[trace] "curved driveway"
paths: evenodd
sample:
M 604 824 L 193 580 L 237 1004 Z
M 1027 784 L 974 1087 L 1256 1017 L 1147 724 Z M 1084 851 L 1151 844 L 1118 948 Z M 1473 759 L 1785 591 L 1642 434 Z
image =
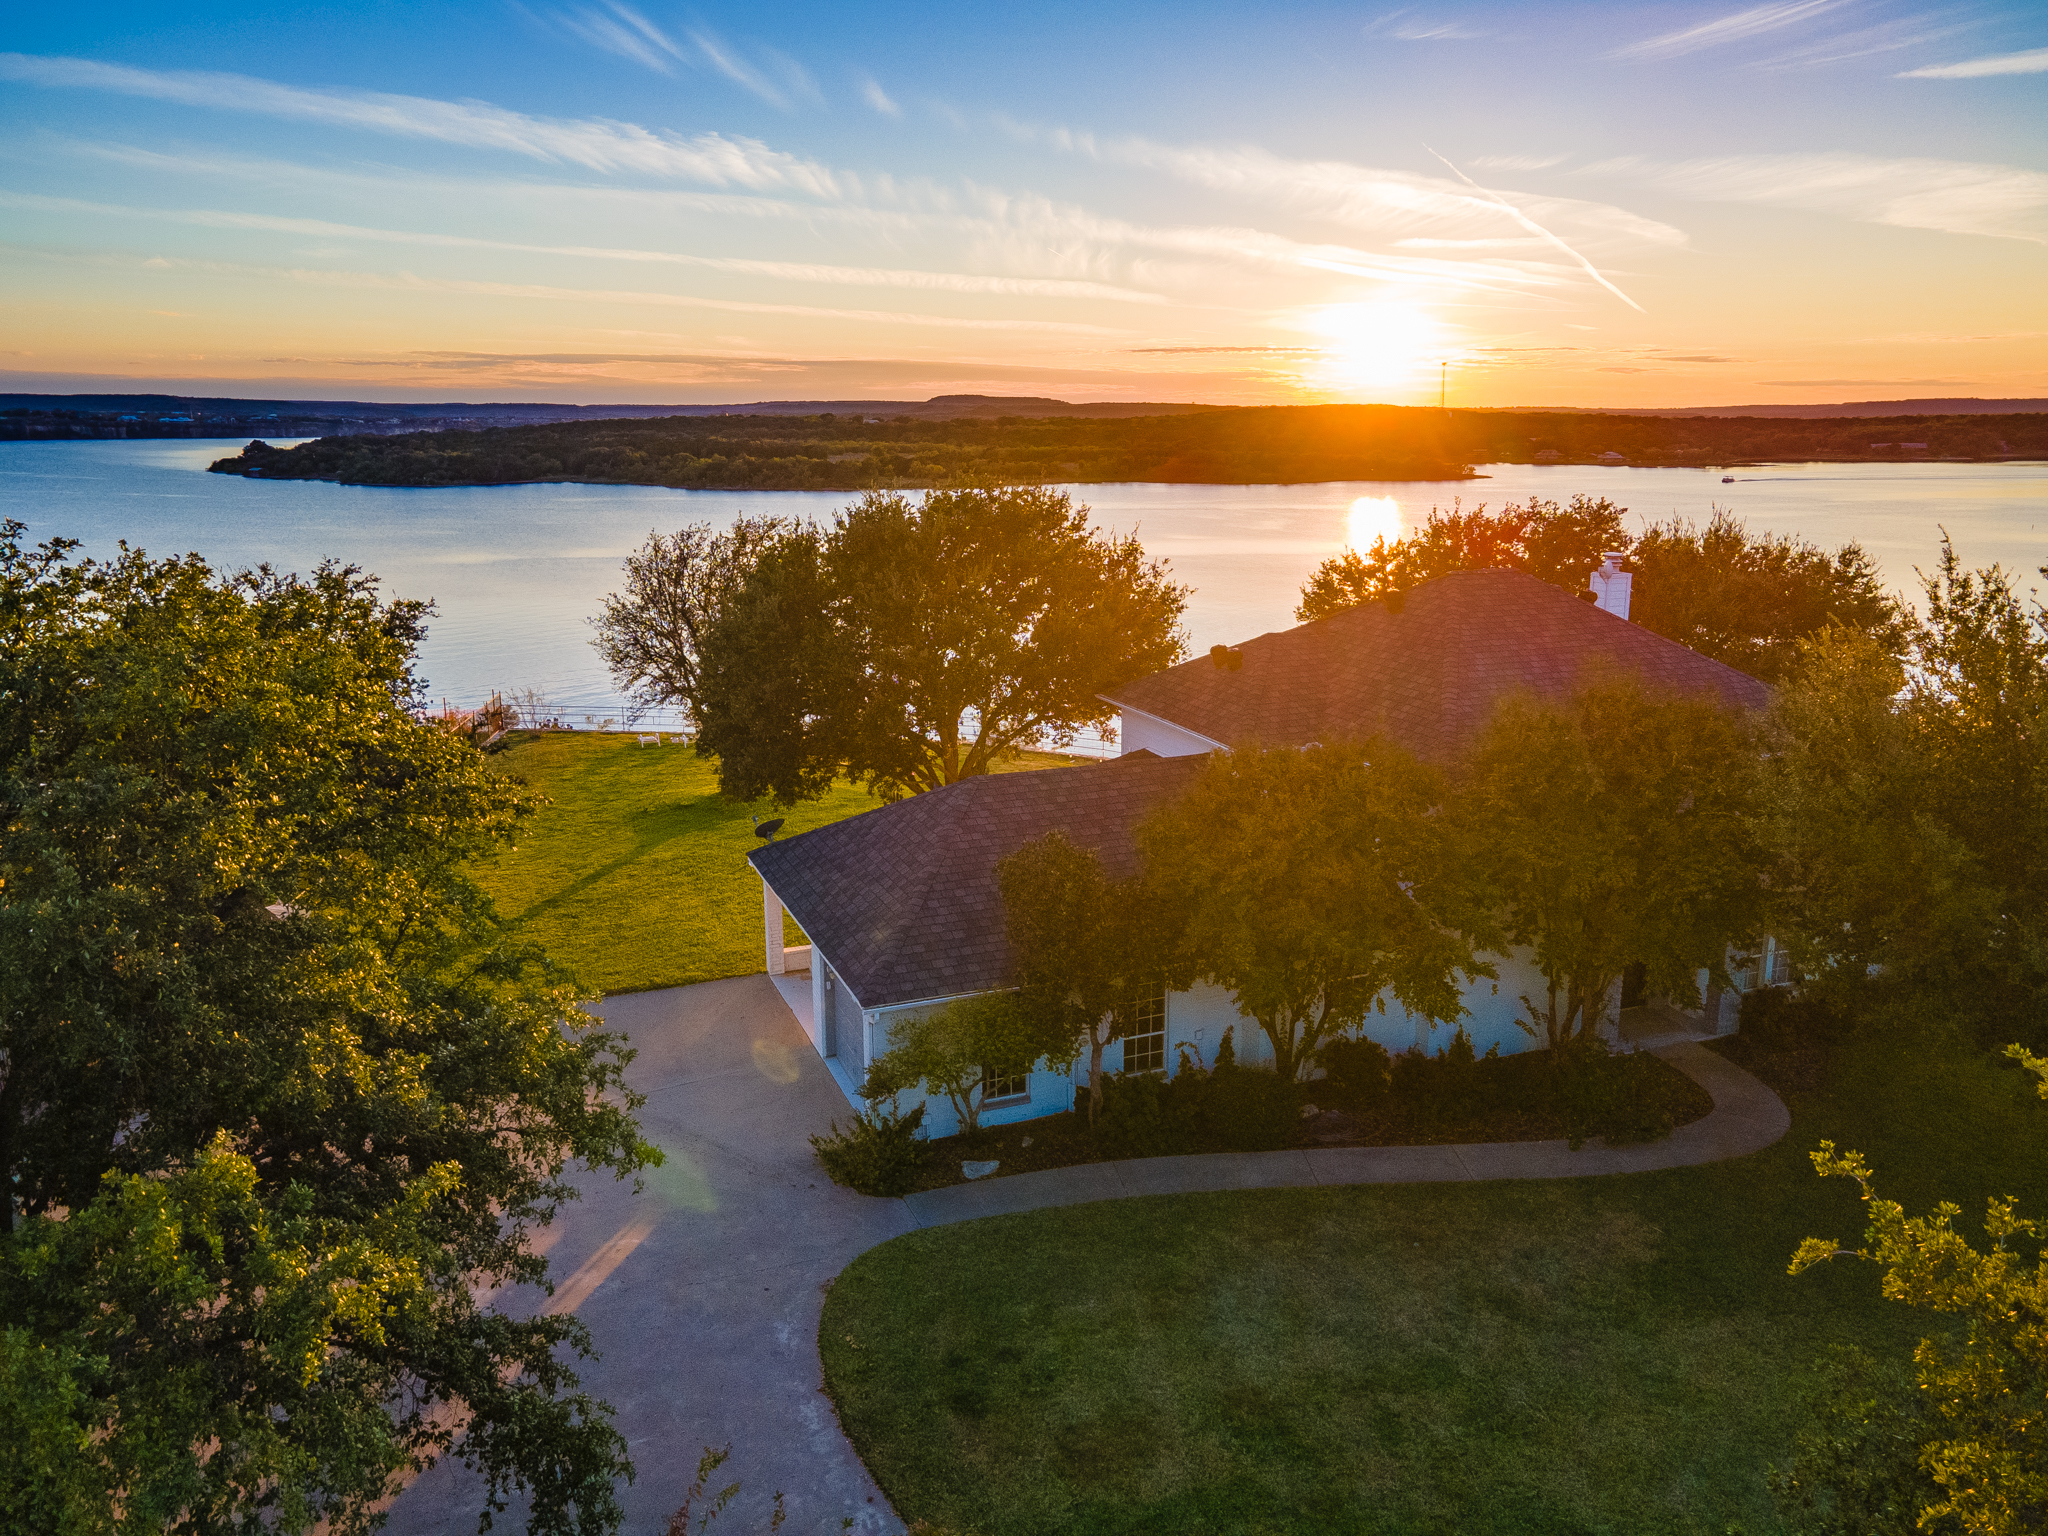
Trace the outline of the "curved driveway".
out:
M 1259 1187 L 1583 1176 L 1683 1166 L 1747 1154 L 1779 1140 L 1791 1124 L 1785 1106 L 1755 1078 L 1696 1044 L 1667 1045 L 1658 1052 L 1714 1095 L 1714 1112 L 1647 1147 L 1568 1149 L 1563 1141 L 1442 1147 L 1347 1148 L 1151 1159 L 998 1178 L 895 1200 L 865 1198 L 825 1181 L 812 1158 L 807 1137 L 848 1116 L 846 1101 L 765 975 L 608 999 L 598 1011 L 639 1050 L 627 1078 L 646 1097 L 642 1129 L 668 1156 L 636 1196 L 628 1185 L 584 1178 L 584 1199 L 565 1210 L 547 1236 L 556 1295 L 519 1290 L 500 1305 L 577 1312 L 603 1355 L 583 1371 L 587 1389 L 613 1405 L 637 1466 L 637 1481 L 624 1491 L 627 1536 L 660 1536 L 683 1497 L 704 1446 L 733 1446 L 716 1486 L 738 1479 L 743 1490 L 719 1526 L 737 1533 L 768 1528 L 771 1493 L 785 1493 L 790 1534 L 903 1529 L 850 1447 L 822 1390 L 815 1332 L 829 1282 L 862 1251 L 917 1227 L 1097 1199 Z M 443 1463 L 399 1497 L 387 1528 L 407 1536 L 474 1531 L 481 1487 L 459 1464 Z

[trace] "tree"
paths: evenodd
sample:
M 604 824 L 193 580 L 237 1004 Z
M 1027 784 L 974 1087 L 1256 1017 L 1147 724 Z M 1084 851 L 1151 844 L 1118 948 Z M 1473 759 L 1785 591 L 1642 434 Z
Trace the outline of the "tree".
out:
M 1698 972 L 1725 981 L 1724 949 L 1756 931 L 1760 862 L 1752 841 L 1754 754 L 1747 725 L 1711 701 L 1653 695 L 1632 679 L 1586 685 L 1560 706 L 1510 695 L 1475 748 L 1458 794 L 1457 822 L 1477 885 L 1492 908 L 1481 928 L 1491 937 L 1530 947 L 1547 985 L 1543 1000 L 1524 998 L 1529 1030 L 1557 1050 L 1588 1040 L 1599 1031 L 1608 995 L 1630 965 L 1643 965 L 1647 984 L 1684 1006 L 1699 1006 Z
M 1943 824 L 1932 764 L 1906 707 L 1906 670 L 1879 639 L 1864 632 L 1832 628 L 1800 643 L 1799 661 L 1777 693 L 1763 725 L 1759 842 L 1767 852 L 1767 922 L 1806 986 L 1844 1003 L 1882 976 L 1890 986 L 1929 987 L 1949 996 L 1968 994 L 1970 959 L 1995 921 L 1997 904 L 1985 890 L 1969 848 Z
M 1170 913 L 1156 888 L 1141 878 L 1112 880 L 1096 855 L 1054 831 L 1009 855 L 997 865 L 1011 951 L 1023 1006 L 1040 1019 L 1050 1038 L 1082 1041 L 1089 1055 L 1089 1123 L 1098 1121 L 1102 1100 L 1102 1062 L 1105 1049 L 1123 1036 L 1128 1006 L 1168 982 L 1177 942 Z
M 702 719 L 701 660 L 704 643 L 732 595 L 740 589 L 765 550 L 794 530 L 793 520 L 777 517 L 753 518 L 741 515 L 726 532 L 714 533 L 709 524 L 688 525 L 667 536 L 652 530 L 648 541 L 626 559 L 624 591 L 606 595 L 601 613 L 591 621 L 597 633 L 593 642 L 617 685 L 633 699 L 638 710 L 663 705 L 680 706 L 691 728 Z
M 0 1284 L 11 1414 L 28 1419 L 45 1458 L 0 1466 L 0 1502 L 10 1530 L 367 1528 L 394 1475 L 444 1454 L 466 1418 L 459 1454 L 484 1473 L 493 1507 L 525 1488 L 535 1531 L 610 1531 L 621 1515 L 613 1484 L 631 1469 L 606 1407 L 581 1394 L 565 1361 L 589 1347 L 573 1318 L 515 1319 L 479 1308 L 476 1291 L 546 1277 L 527 1240 L 573 1192 L 569 1163 L 627 1174 L 660 1155 L 639 1139 L 620 1074 L 631 1053 L 582 1013 L 566 977 L 507 935 L 467 870 L 509 839 L 534 802 L 464 738 L 423 721 L 411 667 L 426 608 L 380 601 L 369 577 L 328 565 L 304 581 L 266 570 L 219 578 L 201 560 L 76 562 L 63 541 L 24 551 L 11 523 L 0 545 L 0 1129 Z
M 1945 832 L 1969 852 L 1989 915 L 1968 957 L 1974 1006 L 1982 1022 L 2008 1029 L 2020 1021 L 2031 1044 L 2048 1037 L 2048 610 L 2021 601 L 2012 576 L 1996 566 L 1973 572 L 1963 568 L 1945 534 L 1936 571 L 1922 578 L 1926 614 L 1913 628 L 1906 714 L 1926 766 L 1931 806 Z
M 1188 594 L 1135 541 L 1092 534 L 1087 510 L 1047 486 L 932 491 L 915 504 L 898 492 L 871 492 L 821 533 L 786 534 L 787 561 L 763 559 L 707 637 L 703 657 L 705 710 L 697 750 L 719 758 L 721 790 L 740 799 L 772 795 L 781 805 L 816 796 L 839 773 L 859 778 L 884 798 L 901 797 L 986 772 L 1004 753 L 1035 745 L 1066 747 L 1083 727 L 1106 725 L 1114 712 L 1098 695 L 1127 679 L 1176 663 L 1185 653 L 1179 622 Z
M 1457 502 L 1449 513 L 1433 508 L 1422 530 L 1390 544 L 1379 538 L 1364 556 L 1351 549 L 1319 566 L 1304 588 L 1295 616 L 1305 623 L 1390 596 L 1451 572 L 1480 569 L 1519 569 L 1570 592 L 1583 590 L 1606 552 L 1627 550 L 1630 541 L 1619 520 L 1626 509 L 1580 494 L 1564 505 L 1534 497 L 1525 505 L 1509 503 L 1498 513 L 1489 513 L 1483 503 L 1467 514 Z
M 1303 588 L 1296 616 L 1306 622 L 1389 596 L 1451 572 L 1481 569 L 1518 569 L 1574 594 L 1583 591 L 1605 553 L 1623 552 L 1633 573 L 1630 621 L 1769 682 L 1789 676 L 1801 641 L 1833 625 L 1860 630 L 1896 655 L 1906 641 L 1907 621 L 1898 602 L 1882 589 L 1874 563 L 1853 540 L 1832 553 L 1794 538 L 1753 533 L 1726 511 L 1716 511 L 1705 529 L 1679 518 L 1632 538 L 1621 526 L 1622 507 L 1580 495 L 1565 506 L 1539 500 L 1489 514 L 1483 504 L 1470 512 L 1433 510 L 1423 529 L 1390 545 L 1380 539 L 1364 556 L 1350 550 L 1320 566 Z
M 1923 1527 L 1946 1518 L 1971 1536 L 2019 1536 L 2048 1527 L 2048 1254 L 2042 1253 L 2040 1224 L 2017 1216 L 2011 1199 L 1990 1198 L 1984 1227 L 1992 1247 L 1980 1252 L 1954 1226 L 1961 1209 L 1944 1201 L 1929 1217 L 1909 1217 L 1898 1203 L 1877 1198 L 1871 1169 L 1861 1156 L 1824 1140 L 1811 1158 L 1820 1176 L 1853 1178 L 1869 1215 L 1863 1247 L 1848 1251 L 1835 1239 L 1810 1238 L 1801 1243 L 1790 1265 L 1793 1275 L 1842 1256 L 1880 1265 L 1883 1295 L 1919 1309 L 1958 1316 L 1968 1323 L 1963 1340 L 1924 1338 L 1915 1351 L 1917 1386 L 1933 1409 L 1931 1430 L 1919 1448 L 1919 1464 L 1945 1496 L 1925 1509 Z M 2048 1062 L 2015 1045 L 2006 1053 L 2041 1079 L 2040 1093 L 2048 1098 Z M 2031 1244 L 2031 1261 L 2018 1250 Z
M 1184 922 L 1178 985 L 1198 974 L 1228 989 L 1270 1041 L 1278 1074 L 1291 1082 L 1312 1063 L 1317 1045 L 1384 1009 L 1387 995 L 1434 1024 L 1463 1014 L 1458 975 L 1490 974 L 1461 930 L 1457 882 L 1437 815 L 1444 793 L 1438 776 L 1384 740 L 1293 749 L 1246 745 L 1215 757 L 1189 794 L 1156 813 L 1139 831 L 1151 878 Z
M 2035 1044 L 2048 1032 L 2048 645 L 2048 615 L 2027 608 L 2002 570 L 1966 571 L 1944 539 L 1939 566 L 1923 583 L 1925 609 L 1907 625 L 1903 661 L 1893 659 L 1883 638 L 1836 629 L 1806 643 L 1768 718 L 1764 807 L 1771 866 L 1771 921 L 1815 986 L 1842 992 L 1878 984 L 1927 991 L 1987 1029 L 2020 1027 Z
M 988 1079 L 993 1074 L 1023 1074 L 1048 1057 L 1056 1068 L 1071 1065 L 1075 1036 L 1048 1029 L 1044 1018 L 1026 1009 L 1014 993 L 985 993 L 962 998 L 897 1023 L 891 1031 L 889 1048 L 872 1062 L 861 1094 L 872 1103 L 923 1084 L 945 1094 L 954 1107 L 961 1129 L 976 1133 Z
M 1651 527 L 1631 546 L 1628 567 L 1634 574 L 1630 617 L 1633 622 L 1752 675 L 1776 683 L 1790 675 L 1800 641 L 1833 626 L 1861 632 L 1889 653 L 1898 654 L 1905 638 L 1904 614 L 1896 600 L 1884 590 L 1876 567 L 1857 542 L 1849 542 L 1831 554 L 1810 543 L 1785 536 L 1751 533 L 1730 513 L 1718 509 L 1704 529 L 1682 519 Z

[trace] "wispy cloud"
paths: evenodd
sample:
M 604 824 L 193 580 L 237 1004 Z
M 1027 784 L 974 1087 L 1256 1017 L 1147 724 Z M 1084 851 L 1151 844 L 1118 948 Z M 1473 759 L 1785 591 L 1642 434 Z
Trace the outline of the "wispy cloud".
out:
M 653 291 L 598 289 L 422 276 L 411 272 L 390 273 L 271 266 L 187 258 L 90 256 L 30 246 L 0 246 L 10 254 L 65 261 L 87 260 L 106 266 L 200 272 L 232 277 L 277 280 L 318 287 L 459 294 L 483 297 L 689 309 L 844 320 L 936 329 L 1037 332 L 1106 337 L 1130 335 L 1128 330 L 1084 323 L 1020 318 L 967 318 L 929 314 L 729 300 Z
M 1844 4 L 1847 0 L 1786 0 L 1782 3 L 1762 5 L 1612 50 L 1608 57 L 1647 60 L 1666 59 L 1755 37 L 1800 23 Z
M 1752 382 L 1761 387 L 1853 387 L 1876 386 L 1894 387 L 1901 386 L 1950 386 L 1972 384 L 1977 381 L 1955 377 L 1935 377 L 1931 378 L 1833 378 L 1756 380 Z
M 1604 170 L 1633 170 L 1652 177 L 1660 187 L 1677 195 L 1704 200 L 1749 203 L 1831 213 L 1869 223 L 2048 243 L 2048 174 L 2016 167 L 1925 158 L 1885 158 L 1848 153 L 1723 156 L 1658 166 L 1645 162 L 1612 162 Z
M 892 118 L 901 117 L 901 108 L 872 76 L 863 75 L 860 79 L 860 91 L 862 98 L 873 110 Z
M 1757 68 L 1776 71 L 1808 69 L 1915 48 L 1921 48 L 1964 29 L 1950 19 L 1954 12 L 1892 17 L 1869 26 L 1834 33 L 1755 62 Z
M 1546 169 L 1562 163 L 1569 156 L 1561 155 L 1488 155 L 1475 157 L 1467 163 L 1479 168 L 1492 170 L 1527 171 Z
M 879 287 L 929 292 L 1157 304 L 1165 302 L 1163 295 L 1091 281 L 779 261 L 597 246 L 528 243 L 473 236 L 401 230 L 258 213 L 197 209 L 152 209 L 0 190 L 0 207 L 84 213 L 171 222 L 210 228 L 254 230 L 325 238 L 437 248 L 477 249 L 695 268 L 813 284 Z
M 1294 160 L 1261 149 L 1166 145 L 1144 140 L 1100 141 L 1088 134 L 1058 128 L 1043 133 L 1021 128 L 1019 132 L 1101 160 L 1163 171 L 1185 181 L 1387 238 L 1424 233 L 1448 237 L 1479 236 L 1498 229 L 1501 209 L 1494 195 L 1457 180 L 1343 162 Z M 1525 198 L 1522 210 L 1547 224 L 1570 224 L 1583 236 L 1657 246 L 1684 245 L 1686 236 L 1676 228 L 1614 206 L 1561 197 Z
M 241 75 L 191 71 L 152 71 L 85 60 L 0 53 L 0 77 L 51 87 L 81 88 L 170 101 L 192 106 L 337 125 L 399 136 L 509 152 L 544 161 L 576 163 L 597 171 L 629 171 L 727 186 L 786 190 L 827 198 L 846 195 L 849 179 L 820 165 L 746 137 L 706 133 L 689 138 L 614 120 L 540 118 L 481 103 L 339 89 L 306 89 Z
M 1947 65 L 1929 66 L 1903 72 L 1898 78 L 1962 79 L 2048 72 L 2048 47 L 2023 52 L 1992 56 Z
M 1410 42 L 1434 41 L 1476 40 L 1489 34 L 1462 23 L 1436 19 L 1404 9 L 1385 14 L 1364 26 L 1364 35 L 1368 37 L 1387 37 Z
M 1643 313 L 1642 307 L 1601 272 L 1592 262 L 1554 233 L 1540 225 L 1519 208 L 1500 195 L 1480 186 L 1447 159 L 1431 150 L 1458 178 L 1501 209 L 1530 232 L 1555 246 L 1576 261 L 1593 280 L 1633 309 Z
M 800 100 L 816 101 L 821 99 L 814 81 L 801 65 L 772 49 L 759 49 L 763 62 L 757 65 L 738 49 L 704 28 L 690 32 L 690 39 L 713 68 L 771 105 L 788 112 Z
M 605 0 L 601 7 L 586 6 L 551 13 L 552 19 L 596 47 L 645 65 L 663 74 L 674 74 L 674 65 L 684 59 L 683 51 L 656 25 L 637 10 L 616 0 Z

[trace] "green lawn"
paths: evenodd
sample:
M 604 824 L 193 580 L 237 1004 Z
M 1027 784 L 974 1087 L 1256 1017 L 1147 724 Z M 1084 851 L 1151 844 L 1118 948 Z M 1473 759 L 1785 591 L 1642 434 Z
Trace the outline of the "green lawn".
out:
M 876 808 L 863 788 L 839 784 L 823 800 L 785 811 L 719 799 L 714 764 L 683 747 L 640 748 L 632 735 L 553 731 L 526 740 L 491 759 L 502 771 L 526 782 L 552 801 L 527 825 L 516 848 L 492 860 L 477 872 L 502 914 L 572 969 L 582 984 L 603 994 L 684 984 L 763 970 L 761 887 L 744 858 L 757 845 L 749 815 L 784 816 L 791 834 Z M 1025 754 L 998 771 L 1059 766 L 1068 760 L 1046 754 Z M 788 944 L 805 942 L 793 922 L 785 931 Z
M 1843 1056 L 1827 1089 L 1794 1098 L 1795 1129 L 1779 1146 L 1739 1162 L 1662 1174 L 1559 1182 L 1252 1192 L 1100 1204 L 914 1233 L 863 1255 L 835 1283 L 820 1328 L 828 1389 L 868 1466 L 903 1516 L 977 1533 L 1160 1532 L 1726 1533 L 1775 1531 L 1764 1468 L 1784 1455 L 1813 1359 L 1832 1341 L 1907 1349 L 1925 1318 L 1878 1299 L 1875 1270 L 1843 1264 L 1794 1280 L 1784 1270 L 1803 1235 L 1858 1236 L 1862 1224 L 1853 1186 L 1814 1176 L 1805 1154 L 1823 1136 L 1873 1156 L 1883 1192 L 1918 1208 L 1946 1195 L 1978 1218 L 1986 1192 L 2018 1194 L 2029 1214 L 2048 1213 L 2048 1112 L 2012 1070 L 1868 1039 Z

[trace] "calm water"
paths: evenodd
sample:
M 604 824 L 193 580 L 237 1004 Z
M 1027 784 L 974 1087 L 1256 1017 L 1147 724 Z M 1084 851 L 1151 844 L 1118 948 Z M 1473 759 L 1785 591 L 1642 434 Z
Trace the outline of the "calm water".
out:
M 123 539 L 159 555 L 196 551 L 221 568 L 268 563 L 301 571 L 330 555 L 378 573 L 390 594 L 433 599 L 439 609 L 422 654 L 422 670 L 437 695 L 472 704 L 496 688 L 540 687 L 570 717 L 616 715 L 620 704 L 590 646 L 587 619 L 617 583 L 621 559 L 650 532 L 698 520 L 722 526 L 743 511 L 826 516 L 852 499 L 847 493 L 759 493 L 561 485 L 419 490 L 363 488 L 206 475 L 206 464 L 241 442 L 0 443 L 0 511 L 28 524 L 33 540 L 64 534 L 103 554 Z M 2048 464 L 1777 465 L 1741 471 L 1725 486 L 1717 470 L 1492 465 L 1489 479 L 1455 483 L 1357 483 L 1244 487 L 1122 485 L 1075 488 L 1103 527 L 1132 531 L 1195 589 L 1188 622 L 1197 651 L 1290 625 L 1300 585 L 1319 561 L 1342 548 L 1357 502 L 1360 516 L 1418 524 L 1434 505 L 1604 494 L 1630 509 L 1631 524 L 1730 509 L 1754 528 L 1799 535 L 1829 547 L 1857 538 L 1894 584 L 1911 590 L 1915 566 L 1930 566 L 1945 526 L 1965 561 L 2035 573 L 2048 559 Z

